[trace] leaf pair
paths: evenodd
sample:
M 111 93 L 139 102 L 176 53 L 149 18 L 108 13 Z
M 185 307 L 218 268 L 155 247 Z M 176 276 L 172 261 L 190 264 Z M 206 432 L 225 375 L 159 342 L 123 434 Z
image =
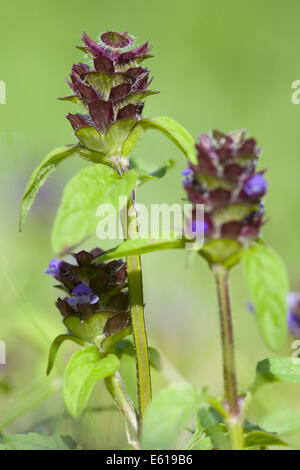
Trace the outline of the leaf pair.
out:
M 20 211 L 20 230 L 22 230 L 31 207 L 39 190 L 43 186 L 50 175 L 56 168 L 58 164 L 69 157 L 78 156 L 92 163 L 100 163 L 112 166 L 112 158 L 117 157 L 128 157 L 139 140 L 145 131 L 151 129 L 159 130 L 172 140 L 192 162 L 196 160 L 196 154 L 193 139 L 189 133 L 180 125 L 175 121 L 167 117 L 158 117 L 150 119 L 142 119 L 129 129 L 125 122 L 121 121 L 115 124 L 109 135 L 106 139 L 106 147 L 102 149 L 95 144 L 91 144 L 92 136 L 86 134 L 81 136 L 82 140 L 85 136 L 86 142 L 81 142 L 87 146 L 77 145 L 66 147 L 59 147 L 48 154 L 41 163 L 34 171 L 27 185 L 22 199 Z M 56 242 L 56 236 L 54 236 L 54 243 L 56 247 L 60 247 L 62 243 Z M 64 239 L 63 244 L 70 244 L 69 240 Z M 78 236 L 77 242 L 81 241 Z M 159 175 L 151 175 L 153 176 L 160 177 Z M 103 175 L 102 180 L 106 177 Z M 79 176 L 77 183 L 81 177 Z
M 284 263 L 274 250 L 264 244 L 254 244 L 247 249 L 243 249 L 238 243 L 232 240 L 213 240 L 206 243 L 198 252 L 211 264 L 221 262 L 228 269 L 241 258 L 246 276 L 246 281 L 250 291 L 251 297 L 255 310 L 255 314 L 263 339 L 270 348 L 276 351 L 282 349 L 287 333 L 287 326 L 286 315 L 287 311 L 286 300 L 289 289 L 289 281 Z M 171 249 L 186 249 L 186 240 L 179 234 L 173 234 L 171 241 L 169 234 L 160 234 L 148 239 L 139 238 L 126 241 L 115 248 L 107 252 L 95 261 L 110 260 L 122 257 Z

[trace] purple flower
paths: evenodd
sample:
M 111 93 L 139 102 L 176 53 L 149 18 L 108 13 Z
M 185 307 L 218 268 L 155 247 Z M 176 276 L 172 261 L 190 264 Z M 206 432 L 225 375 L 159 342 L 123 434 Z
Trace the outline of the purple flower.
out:
M 67 82 L 74 95 L 61 98 L 63 100 L 73 101 L 82 104 L 87 111 L 89 115 L 75 114 L 68 114 L 67 118 L 76 133 L 80 128 L 91 127 L 101 134 L 105 133 L 115 121 L 124 119 L 139 120 L 143 107 L 144 101 L 148 96 L 159 93 L 148 89 L 152 80 L 149 76 L 149 70 L 139 65 L 146 59 L 152 56 L 148 53 L 151 49 L 148 42 L 139 47 L 124 52 L 123 50 L 133 45 L 135 39 L 126 32 L 105 31 L 100 37 L 99 42 L 94 41 L 84 32 L 82 39 L 84 46 L 78 47 L 89 55 L 92 60 L 94 68 L 82 63 L 73 65 L 70 76 L 71 80 Z
M 300 337 L 300 315 L 293 312 L 294 311 L 289 311 L 287 317 L 288 326 L 291 333 L 297 337 Z
M 192 222 L 192 226 L 191 226 L 193 234 L 194 233 L 199 233 L 197 234 L 206 233 L 209 229 L 209 225 L 207 221 L 201 221 L 194 219 Z
M 288 295 L 287 299 L 288 311 L 287 318 L 288 326 L 292 334 L 293 334 L 298 337 L 300 337 L 300 292 L 290 292 Z
M 53 258 L 50 262 L 47 270 L 44 270 L 44 273 L 48 274 L 56 278 L 59 278 L 60 276 L 60 269 L 62 261 L 61 261 L 57 259 Z
M 183 171 L 182 175 L 184 179 L 182 183 L 190 202 L 194 204 L 204 204 L 206 225 L 204 228 L 206 240 L 222 238 L 234 239 L 242 243 L 248 243 L 250 239 L 258 238 L 263 223 L 264 209 L 262 203 L 262 198 L 265 194 L 267 189 L 267 182 L 262 173 L 256 173 L 256 167 L 260 150 L 253 138 L 247 138 L 245 130 L 235 131 L 227 134 L 214 130 L 211 136 L 203 134 L 199 135 L 199 140 L 196 146 L 198 160 L 197 164 L 189 162 L 189 168 Z
M 187 168 L 181 173 L 184 178 L 183 182 L 182 180 L 182 185 L 184 186 L 189 184 L 192 183 L 193 179 L 193 171 L 189 168 Z
M 91 288 L 84 284 L 80 284 L 74 288 L 72 292 L 72 296 L 68 299 L 68 304 L 71 306 L 75 306 L 78 304 L 89 304 L 93 305 L 99 301 L 99 296 L 95 295 Z
M 243 187 L 243 191 L 249 196 L 251 197 L 260 196 L 264 194 L 265 194 L 268 184 L 267 180 L 264 178 L 262 174 L 258 173 L 257 173 L 248 178 Z
M 95 313 L 102 311 L 109 311 L 113 313 L 124 312 L 128 312 L 129 304 L 129 295 L 127 287 L 127 275 L 126 264 L 121 260 L 115 260 L 108 262 L 101 262 L 93 263 L 93 261 L 106 252 L 99 248 L 95 248 L 89 252 L 84 250 L 72 254 L 75 261 L 74 263 L 53 259 L 49 264 L 49 268 L 45 272 L 55 277 L 59 284 L 55 286 L 59 288 L 67 294 L 64 298 L 58 298 L 56 305 L 64 318 L 71 315 L 75 315 L 84 320 Z

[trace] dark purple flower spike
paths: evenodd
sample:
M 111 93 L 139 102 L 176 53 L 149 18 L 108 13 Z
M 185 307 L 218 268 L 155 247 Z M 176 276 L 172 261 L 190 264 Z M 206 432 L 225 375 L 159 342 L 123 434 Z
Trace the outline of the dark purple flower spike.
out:
M 142 112 L 144 101 L 148 96 L 158 92 L 147 90 L 151 82 L 148 69 L 140 65 L 145 59 L 152 57 L 149 53 L 151 49 L 148 42 L 134 49 L 123 51 L 133 45 L 135 39 L 126 32 L 105 31 L 100 37 L 99 43 L 94 41 L 84 32 L 82 39 L 84 46 L 78 47 L 90 56 L 93 62 L 93 68 L 81 63 L 73 65 L 71 73 L 71 79 L 68 83 L 74 94 L 60 99 L 80 102 L 88 114 L 68 114 L 67 117 L 75 132 L 82 128 L 92 128 L 101 134 L 106 133 L 113 123 L 120 120 L 138 120 Z
M 127 288 L 127 279 L 126 264 L 121 260 L 116 260 L 106 263 L 99 263 L 92 264 L 93 260 L 103 254 L 103 250 L 97 248 L 89 252 L 83 250 L 72 255 L 76 261 L 75 264 L 55 259 L 51 260 L 49 264 L 49 268 L 44 272 L 54 277 L 59 283 L 58 287 L 66 293 L 66 297 L 60 298 L 56 301 L 56 305 L 64 318 L 71 316 L 78 316 L 80 320 L 85 321 L 90 318 L 93 314 L 105 312 L 109 312 L 111 318 L 122 313 L 123 316 L 129 319 L 129 296 Z
M 241 242 L 258 237 L 260 229 L 263 224 L 264 207 L 262 203 L 262 199 L 266 193 L 268 184 L 262 172 L 255 172 L 260 150 L 253 138 L 246 138 L 245 131 L 236 131 L 227 135 L 218 131 L 214 130 L 211 137 L 204 134 L 200 135 L 196 148 L 198 152 L 198 164 L 189 163 L 189 167 L 182 173 L 184 179 L 182 184 L 190 201 L 194 204 L 204 204 L 205 216 L 204 228 L 206 240 L 222 238 L 234 239 Z M 193 220 L 193 226 L 197 228 L 197 221 Z

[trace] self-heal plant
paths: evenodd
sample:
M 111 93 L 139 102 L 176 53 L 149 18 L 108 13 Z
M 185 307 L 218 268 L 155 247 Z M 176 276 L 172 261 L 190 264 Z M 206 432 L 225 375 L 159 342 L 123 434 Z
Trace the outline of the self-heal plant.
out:
M 193 161 L 196 157 L 192 138 L 188 132 L 173 120 L 167 117 L 146 118 L 142 115 L 145 98 L 158 93 L 149 89 L 151 81 L 149 70 L 144 67 L 144 61 L 152 57 L 149 42 L 134 48 L 134 38 L 126 32 L 107 31 L 99 36 L 98 43 L 84 33 L 82 37 L 83 44 L 78 48 L 85 53 L 86 62 L 73 65 L 68 83 L 73 94 L 59 99 L 78 104 L 81 108 L 81 113 L 69 113 L 67 118 L 71 124 L 77 139 L 76 144 L 58 148 L 49 153 L 35 170 L 29 181 L 22 199 L 20 217 L 20 229 L 22 229 L 32 204 L 40 188 L 60 162 L 74 156 L 78 156 L 93 164 L 78 172 L 65 187 L 61 205 L 56 217 L 52 234 L 52 244 L 55 252 L 63 254 L 72 251 L 72 246 L 77 245 L 88 236 L 95 233 L 97 225 L 104 216 L 97 213 L 102 204 L 109 204 L 118 211 L 128 208 L 129 224 L 124 223 L 124 240 L 134 237 L 138 234 L 138 216 L 135 201 L 135 190 L 139 183 L 149 181 L 163 175 L 168 167 L 168 162 L 152 175 L 147 175 L 131 160 L 131 154 L 142 135 L 149 129 L 159 130 L 170 139 Z M 126 259 L 130 309 L 130 331 L 133 337 L 137 374 L 138 406 L 137 431 L 139 435 L 140 427 L 151 399 L 151 382 L 147 339 L 145 323 L 141 260 L 139 255 L 134 254 Z M 54 258 L 47 271 L 60 281 L 62 286 L 67 289 L 68 298 L 58 300 L 58 306 L 62 312 L 77 312 L 77 316 L 67 315 L 64 322 L 69 323 L 68 318 L 76 318 L 77 332 L 76 338 L 80 337 L 78 331 L 86 329 L 86 324 L 96 318 L 94 314 L 89 318 L 85 316 L 86 310 L 94 312 L 103 297 L 86 280 L 67 287 L 67 280 L 61 278 L 63 264 Z M 99 330 L 94 337 L 103 338 L 104 324 L 98 325 Z M 83 360 L 80 352 L 78 364 Z M 91 359 L 91 366 L 98 357 Z M 78 269 L 69 267 L 72 273 Z M 124 202 L 120 208 L 119 200 Z

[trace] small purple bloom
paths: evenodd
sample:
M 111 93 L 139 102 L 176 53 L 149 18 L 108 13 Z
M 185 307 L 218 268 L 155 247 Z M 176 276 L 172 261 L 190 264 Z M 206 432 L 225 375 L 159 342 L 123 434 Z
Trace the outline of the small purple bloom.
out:
M 47 270 L 44 270 L 44 273 L 51 275 L 56 278 L 60 276 L 60 271 L 61 261 L 55 258 L 50 261 L 49 266 Z
M 246 182 L 243 187 L 243 191 L 249 196 L 252 197 L 261 195 L 265 193 L 267 188 L 268 183 L 264 177 L 259 173 L 252 175 Z
M 193 234 L 194 233 L 207 233 L 207 232 L 209 229 L 209 225 L 207 221 L 203 221 L 195 219 L 194 219 L 191 226 Z
M 289 329 L 295 336 L 300 337 L 300 315 L 290 310 L 288 313 L 287 318 L 288 325 Z
M 184 186 L 190 184 L 193 180 L 193 172 L 190 168 L 186 168 L 183 172 L 182 170 L 182 176 L 185 178 L 182 183 L 183 185 Z
M 300 337 L 300 293 L 298 292 L 292 292 L 294 291 L 288 293 L 287 300 L 288 309 L 287 320 L 288 326 L 291 333 L 298 337 Z
M 252 314 L 255 315 L 256 313 L 256 311 L 254 305 L 251 301 L 247 301 L 245 305 L 247 310 Z
M 68 304 L 72 306 L 76 306 L 78 304 L 94 304 L 98 302 L 99 301 L 99 297 L 95 295 L 91 288 L 84 284 L 80 284 L 74 288 L 72 292 L 72 296 L 68 299 Z

